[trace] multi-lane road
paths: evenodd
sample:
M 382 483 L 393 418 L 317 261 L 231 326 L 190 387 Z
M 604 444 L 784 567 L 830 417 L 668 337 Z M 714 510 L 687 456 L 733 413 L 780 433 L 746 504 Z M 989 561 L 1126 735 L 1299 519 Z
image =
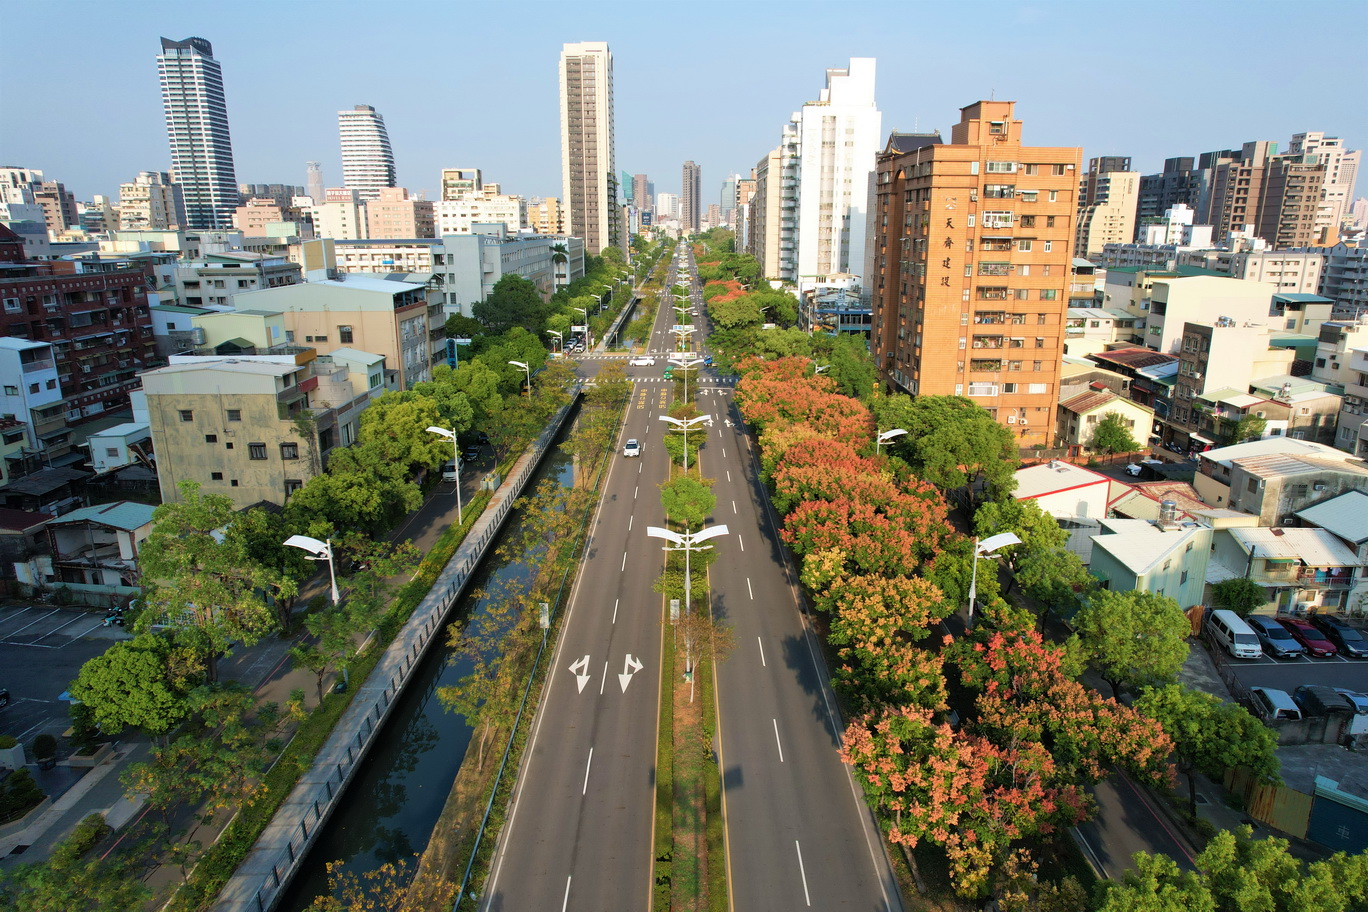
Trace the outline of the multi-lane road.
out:
M 643 910 L 649 908 L 652 883 L 653 811 L 663 603 L 651 586 L 664 564 L 659 541 L 645 538 L 647 525 L 664 525 L 657 487 L 669 474 L 659 417 L 670 409 L 675 386 L 661 379 L 665 355 L 657 354 L 657 365 L 630 369 L 635 382 L 621 437 L 643 441 L 640 459 L 613 458 L 567 613 L 481 905 L 487 910 Z M 731 906 L 737 910 L 841 909 L 890 910 L 902 908 L 877 829 L 838 753 L 840 726 L 822 659 L 802 613 L 796 582 L 782 550 L 729 384 L 705 373 L 690 389 L 701 412 L 715 419 L 699 461 L 706 476 L 714 478 L 717 507 L 710 523 L 725 523 L 732 532 L 715 542 L 719 557 L 709 571 L 713 610 L 735 631 L 736 647 L 718 666 L 719 758 L 722 768 Z M 672 350 L 675 314 L 666 301 L 658 311 L 648 348 L 659 354 Z M 695 278 L 691 295 L 701 314 L 702 301 Z

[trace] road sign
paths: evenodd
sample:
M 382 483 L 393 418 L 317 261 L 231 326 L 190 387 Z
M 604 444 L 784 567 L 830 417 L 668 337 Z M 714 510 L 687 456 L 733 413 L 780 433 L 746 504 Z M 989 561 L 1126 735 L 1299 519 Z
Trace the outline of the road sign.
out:
M 539 622 L 542 629 L 548 629 L 550 625 L 550 606 L 548 602 L 541 602 L 539 608 Z
M 681 604 L 679 599 L 670 599 L 670 619 L 672 623 L 677 621 L 679 617 Z

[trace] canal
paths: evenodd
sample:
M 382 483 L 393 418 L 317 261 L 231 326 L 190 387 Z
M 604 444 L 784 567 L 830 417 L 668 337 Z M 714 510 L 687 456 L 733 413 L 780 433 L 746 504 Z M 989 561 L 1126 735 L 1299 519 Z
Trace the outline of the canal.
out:
M 276 908 L 289 912 L 301 912 L 327 890 L 327 863 L 341 859 L 357 875 L 389 863 L 411 860 L 424 850 L 445 803 L 472 735 L 463 718 L 444 709 L 437 696 L 438 688 L 454 684 L 470 670 L 466 661 L 450 664 L 451 653 L 443 636 L 418 666 L 370 752 Z M 485 601 L 474 594 L 501 591 L 503 583 L 527 576 L 528 568 L 521 562 L 503 558 L 496 552 L 503 542 L 520 531 L 524 516 L 520 509 L 510 515 L 447 621 L 485 610 Z M 543 480 L 553 479 L 566 488 L 573 483 L 573 462 L 560 448 L 564 432 L 549 449 L 541 465 L 523 490 L 530 494 Z

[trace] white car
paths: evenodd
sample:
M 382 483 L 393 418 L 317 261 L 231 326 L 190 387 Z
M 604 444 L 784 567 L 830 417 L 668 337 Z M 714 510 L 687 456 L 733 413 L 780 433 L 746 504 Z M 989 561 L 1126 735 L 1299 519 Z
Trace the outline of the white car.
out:
M 624 457 L 639 457 L 641 452 L 640 443 L 634 438 L 628 440 L 624 446 L 623 453 Z
M 629 365 L 634 366 L 653 366 L 656 362 L 654 357 L 648 356 L 637 356 L 629 359 Z

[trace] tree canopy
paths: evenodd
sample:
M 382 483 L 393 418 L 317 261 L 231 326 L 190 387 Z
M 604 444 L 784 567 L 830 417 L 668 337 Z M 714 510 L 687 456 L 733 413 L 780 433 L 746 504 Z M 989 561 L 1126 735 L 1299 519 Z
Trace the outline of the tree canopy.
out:
M 1016 443 L 1010 431 L 998 423 L 989 412 L 970 399 L 959 396 L 921 396 L 914 399 L 902 395 L 878 398 L 871 404 L 880 430 L 903 428 L 909 433 L 890 441 L 889 449 L 907 461 L 917 475 L 944 491 L 962 487 L 981 478 L 995 500 L 1009 494 L 1015 486 L 1014 473 L 1018 463 Z
M 1139 590 L 1125 591 L 1099 590 L 1094 592 L 1074 616 L 1073 623 L 1088 658 L 1112 686 L 1115 696 L 1122 686 L 1130 688 L 1164 685 L 1175 682 L 1189 651 L 1187 637 L 1191 635 L 1191 623 L 1177 601 L 1167 596 Z
M 1087 443 L 1088 449 L 1109 454 L 1134 452 L 1140 449 L 1139 443 L 1135 441 L 1122 416 L 1115 412 L 1108 412 L 1095 425 Z
M 540 335 L 548 310 L 535 284 L 515 273 L 507 273 L 501 277 L 488 297 L 472 306 L 472 315 L 492 334 L 501 334 L 516 326 L 525 328 Z

